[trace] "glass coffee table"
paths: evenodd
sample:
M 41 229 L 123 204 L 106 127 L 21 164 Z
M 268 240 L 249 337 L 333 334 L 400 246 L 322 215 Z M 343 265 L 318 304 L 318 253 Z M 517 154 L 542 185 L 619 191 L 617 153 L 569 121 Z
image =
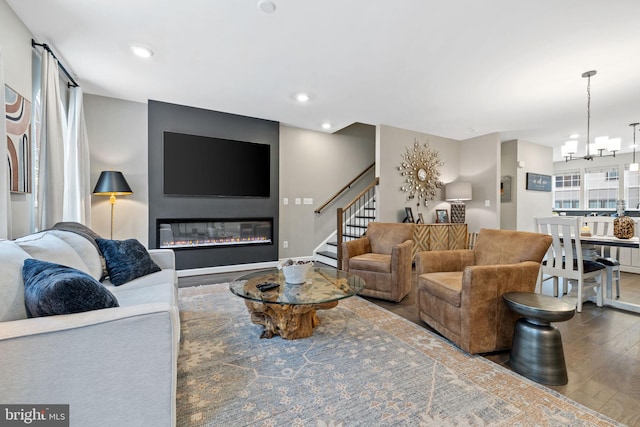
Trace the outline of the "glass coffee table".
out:
M 365 283 L 362 278 L 344 271 L 326 268 L 314 267 L 309 273 L 305 282 L 301 284 L 294 284 L 286 283 L 282 272 L 276 268 L 253 272 L 240 277 L 230 284 L 231 292 L 244 299 L 253 323 L 265 326 L 261 338 L 270 338 L 274 335 L 278 335 L 285 339 L 296 339 L 309 337 L 320 321 L 316 315 L 316 309 L 329 309 L 338 305 L 339 300 L 353 296 L 364 288 Z M 279 286 L 268 290 L 260 291 L 257 286 L 263 284 L 275 284 Z

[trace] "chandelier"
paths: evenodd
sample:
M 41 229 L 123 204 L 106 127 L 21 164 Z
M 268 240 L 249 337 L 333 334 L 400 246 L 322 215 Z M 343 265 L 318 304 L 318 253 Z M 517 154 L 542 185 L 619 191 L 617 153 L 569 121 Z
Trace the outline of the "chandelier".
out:
M 635 122 L 637 123 L 632 123 L 628 125 L 633 127 L 633 158 L 632 162 L 629 166 L 629 170 L 632 171 L 638 171 L 639 169 L 639 165 L 636 161 L 636 128 L 640 123 Z
M 573 157 L 577 152 L 578 140 L 568 140 L 561 148 L 561 156 L 564 157 L 566 162 L 573 160 L 593 160 L 594 156 L 592 152 L 598 152 L 598 157 L 615 157 L 616 152 L 620 150 L 621 146 L 621 138 L 610 138 L 606 136 L 595 137 L 595 143 L 591 145 L 590 138 L 590 118 L 591 114 L 590 110 L 591 92 L 590 80 L 592 76 L 596 75 L 596 70 L 583 72 L 582 77 L 588 79 L 587 88 L 587 127 L 586 150 L 586 155 L 581 157 Z M 605 150 L 612 154 L 602 154 Z

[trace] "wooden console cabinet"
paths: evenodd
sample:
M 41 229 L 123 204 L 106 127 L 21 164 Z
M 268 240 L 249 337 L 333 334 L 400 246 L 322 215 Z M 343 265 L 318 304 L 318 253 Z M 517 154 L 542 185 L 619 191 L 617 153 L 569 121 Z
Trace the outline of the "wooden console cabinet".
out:
M 412 258 L 420 251 L 445 250 L 467 249 L 468 245 L 467 238 L 468 237 L 467 224 L 454 224 L 448 223 L 439 224 L 416 224 L 413 238 L 414 242 Z

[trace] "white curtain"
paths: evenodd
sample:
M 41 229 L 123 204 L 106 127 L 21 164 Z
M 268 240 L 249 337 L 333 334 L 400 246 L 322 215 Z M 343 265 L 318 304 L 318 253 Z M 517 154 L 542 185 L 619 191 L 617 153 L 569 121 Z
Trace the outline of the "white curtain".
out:
M 41 128 L 37 143 L 38 157 L 38 175 L 36 185 L 36 229 L 41 230 L 46 229 L 63 220 L 64 202 L 64 130 L 65 126 L 64 121 L 63 107 L 61 101 L 59 82 L 58 61 L 48 52 L 43 52 L 42 57 L 41 91 L 40 96 L 41 106 L 40 117 Z
M 91 227 L 90 208 L 91 195 L 90 180 L 90 161 L 89 148 L 83 106 L 83 94 L 80 87 L 73 87 L 70 92 L 68 119 L 65 136 L 64 189 L 64 201 L 63 220 L 78 222 Z
M 11 208 L 9 182 L 8 152 L 7 147 L 6 124 L 5 113 L 5 87 L 3 67 L 3 59 L 2 50 L 0 47 L 0 103 L 3 113 L 0 119 L 0 159 L 3 159 L 0 163 L 0 239 L 11 239 L 11 232 L 12 228 L 11 219 Z

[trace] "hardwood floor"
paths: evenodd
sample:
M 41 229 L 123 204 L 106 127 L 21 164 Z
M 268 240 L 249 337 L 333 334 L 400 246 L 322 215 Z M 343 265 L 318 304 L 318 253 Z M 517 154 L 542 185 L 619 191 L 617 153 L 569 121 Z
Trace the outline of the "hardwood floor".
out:
M 594 303 L 584 303 L 582 313 L 578 313 L 569 321 L 554 324 L 561 330 L 569 378 L 569 384 L 562 386 L 549 386 L 554 390 L 584 405 L 627 425 L 640 427 L 640 314 L 632 313 L 608 307 L 599 308 Z M 430 328 L 418 318 L 415 302 L 415 289 L 399 303 L 367 298 L 372 302 L 430 330 Z M 621 301 L 640 303 L 640 275 L 626 273 L 622 273 L 621 286 Z M 231 281 L 245 272 L 179 278 L 180 287 Z M 501 352 L 492 354 L 484 355 L 487 359 L 509 368 L 509 352 Z M 414 273 L 414 289 L 416 282 Z

